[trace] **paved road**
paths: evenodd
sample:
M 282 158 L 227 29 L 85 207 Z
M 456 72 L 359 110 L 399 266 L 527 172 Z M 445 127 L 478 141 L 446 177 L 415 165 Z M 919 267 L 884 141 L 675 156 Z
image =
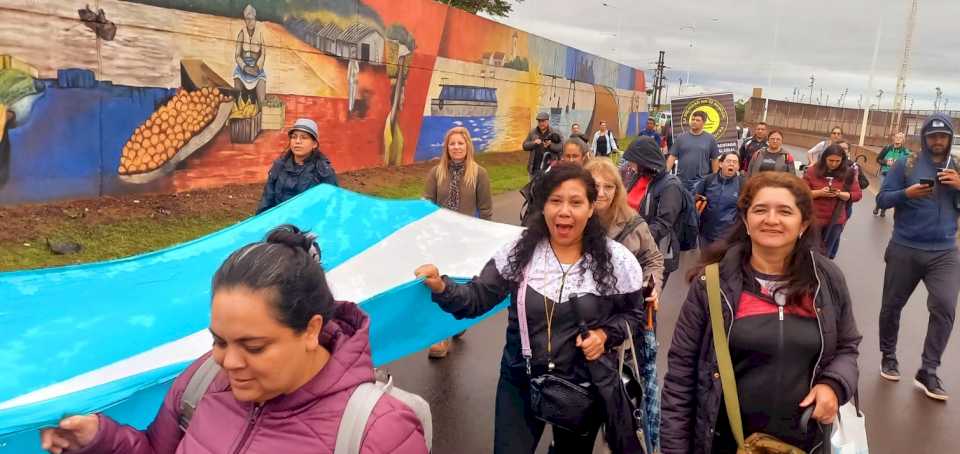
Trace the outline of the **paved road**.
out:
M 893 384 L 880 378 L 878 372 L 880 355 L 877 344 L 877 326 L 884 268 L 883 253 L 891 233 L 893 220 L 891 215 L 884 219 L 871 217 L 874 196 L 872 192 L 854 207 L 854 215 L 844 233 L 837 261 L 845 273 L 854 303 L 856 319 L 864 338 L 860 351 L 860 393 L 873 454 L 899 453 L 937 453 L 960 452 L 956 444 L 960 441 L 960 402 L 938 403 L 924 397 L 912 384 L 912 378 Z M 499 314 L 471 329 L 460 341 L 456 341 L 447 359 L 430 361 L 424 351 L 388 365 L 400 386 L 423 396 L 431 403 L 434 420 L 434 453 L 492 453 L 494 398 L 506 323 L 505 314 Z M 921 284 L 904 311 L 900 343 L 901 373 L 910 378 L 920 364 L 920 355 L 927 323 L 926 292 Z M 661 351 L 657 358 L 660 375 L 665 371 L 665 360 L 680 305 L 687 292 L 687 284 L 681 279 L 671 279 L 664 293 L 663 308 L 659 315 Z M 946 388 L 960 400 L 960 340 L 954 339 L 946 352 L 940 374 Z M 517 223 L 521 198 L 515 193 L 498 196 L 494 203 L 496 221 Z M 683 272 L 689 268 L 697 257 L 688 252 L 682 259 Z

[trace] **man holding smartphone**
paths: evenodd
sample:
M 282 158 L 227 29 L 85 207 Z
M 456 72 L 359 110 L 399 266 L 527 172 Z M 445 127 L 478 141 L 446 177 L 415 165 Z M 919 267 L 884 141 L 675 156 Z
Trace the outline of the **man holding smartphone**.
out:
M 895 208 L 893 235 L 885 253 L 886 266 L 879 323 L 880 349 L 883 354 L 881 376 L 887 380 L 899 381 L 900 375 L 896 351 L 901 312 L 921 279 L 929 292 L 927 305 L 930 315 L 922 356 L 922 365 L 913 382 L 930 398 L 945 401 L 949 397 L 936 373 L 953 327 L 960 286 L 960 256 L 956 245 L 957 221 L 960 214 L 960 175 L 950 153 L 954 131 L 951 117 L 938 112 L 927 119 L 921 131 L 921 151 L 894 163 L 886 177 L 877 198 L 877 206 L 881 209 Z

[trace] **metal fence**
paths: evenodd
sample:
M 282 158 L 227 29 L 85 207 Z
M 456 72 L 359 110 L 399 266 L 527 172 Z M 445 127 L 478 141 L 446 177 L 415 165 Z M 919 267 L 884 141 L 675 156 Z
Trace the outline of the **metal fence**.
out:
M 767 109 L 766 123 L 777 127 L 810 132 L 826 137 L 834 126 L 840 126 L 848 139 L 859 136 L 863 120 L 863 110 L 774 100 L 770 100 Z M 899 114 L 891 110 L 870 110 L 865 143 L 869 145 L 880 145 L 888 143 L 893 134 L 898 131 L 903 132 L 910 138 L 917 137 L 924 121 L 934 110 L 906 110 Z M 766 101 L 762 98 L 751 98 L 747 106 L 745 122 L 754 123 L 762 120 Z M 960 125 L 960 111 L 946 111 L 954 120 L 954 125 Z

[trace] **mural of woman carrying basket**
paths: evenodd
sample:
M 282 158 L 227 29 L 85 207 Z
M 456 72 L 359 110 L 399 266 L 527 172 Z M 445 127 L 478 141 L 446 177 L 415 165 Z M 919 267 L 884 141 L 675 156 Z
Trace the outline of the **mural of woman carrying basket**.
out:
M 245 97 L 250 101 L 251 96 L 255 95 L 256 104 L 261 105 L 266 95 L 266 74 L 264 70 L 265 56 L 265 44 L 262 31 L 257 25 L 255 8 L 251 5 L 247 5 L 243 11 L 244 29 L 239 32 L 236 41 L 236 47 L 235 58 L 237 65 L 234 71 L 234 86 L 238 94 L 238 98 Z

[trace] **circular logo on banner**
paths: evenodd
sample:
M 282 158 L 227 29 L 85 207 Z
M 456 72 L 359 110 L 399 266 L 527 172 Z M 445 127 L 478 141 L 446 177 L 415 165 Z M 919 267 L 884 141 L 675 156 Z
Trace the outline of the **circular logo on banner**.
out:
M 727 113 L 722 104 L 718 101 L 712 98 L 699 98 L 687 104 L 681 116 L 688 126 L 693 112 L 703 112 L 707 118 L 704 125 L 704 130 L 710 133 L 719 140 L 723 135 L 727 127 L 728 118 Z

